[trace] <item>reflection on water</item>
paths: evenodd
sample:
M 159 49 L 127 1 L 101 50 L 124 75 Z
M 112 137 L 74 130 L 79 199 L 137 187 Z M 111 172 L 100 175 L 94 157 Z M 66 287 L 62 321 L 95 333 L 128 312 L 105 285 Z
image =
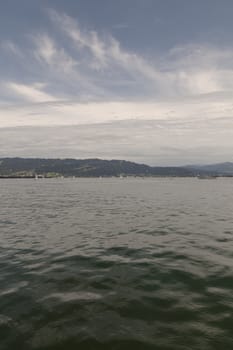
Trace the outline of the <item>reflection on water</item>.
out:
M 233 183 L 232 179 L 224 179 L 199 181 L 195 179 L 53 179 L 39 181 L 29 180 L 0 180 L 1 207 L 0 214 L 0 349 L 48 349 L 153 349 L 190 350 L 233 349 L 233 339 Z

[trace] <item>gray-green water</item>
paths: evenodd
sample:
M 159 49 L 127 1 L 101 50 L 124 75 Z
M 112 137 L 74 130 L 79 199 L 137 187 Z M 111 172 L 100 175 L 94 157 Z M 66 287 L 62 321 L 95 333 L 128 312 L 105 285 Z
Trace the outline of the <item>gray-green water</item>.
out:
M 207 350 L 214 349 L 229 350 L 233 348 L 233 179 L 208 180 L 182 179 L 66 179 L 62 180 L 0 180 L 0 349 L 14 350 L 45 349 L 104 349 L 188 349 Z

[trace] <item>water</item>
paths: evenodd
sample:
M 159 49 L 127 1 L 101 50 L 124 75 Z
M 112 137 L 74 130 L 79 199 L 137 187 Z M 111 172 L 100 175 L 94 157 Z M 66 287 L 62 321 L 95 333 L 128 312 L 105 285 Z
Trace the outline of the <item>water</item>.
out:
M 139 349 L 188 350 L 233 349 L 233 179 L 208 180 L 186 179 L 49 179 L 45 180 L 0 180 L 1 209 L 0 214 L 0 349 L 15 350 L 44 349 L 48 350 L 75 349 Z

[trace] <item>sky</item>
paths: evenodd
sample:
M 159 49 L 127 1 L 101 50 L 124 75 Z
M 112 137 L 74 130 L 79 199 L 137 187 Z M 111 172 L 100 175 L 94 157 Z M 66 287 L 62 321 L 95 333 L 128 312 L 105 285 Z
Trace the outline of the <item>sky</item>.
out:
M 0 157 L 90 158 L 123 159 L 154 165 L 174 165 L 199 164 L 233 161 L 232 151 L 233 145 L 233 0 L 46 0 L 9 0 L 1 2 L 0 21 Z

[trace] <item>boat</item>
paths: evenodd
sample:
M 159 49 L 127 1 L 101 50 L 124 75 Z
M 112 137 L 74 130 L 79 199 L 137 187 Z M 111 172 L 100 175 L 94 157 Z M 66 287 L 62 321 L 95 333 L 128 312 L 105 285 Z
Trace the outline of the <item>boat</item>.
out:
M 201 180 L 208 179 L 217 179 L 217 176 L 213 175 L 197 175 L 197 178 Z
M 44 179 L 44 175 L 40 174 L 35 174 L 35 178 L 36 180 L 40 179 Z

